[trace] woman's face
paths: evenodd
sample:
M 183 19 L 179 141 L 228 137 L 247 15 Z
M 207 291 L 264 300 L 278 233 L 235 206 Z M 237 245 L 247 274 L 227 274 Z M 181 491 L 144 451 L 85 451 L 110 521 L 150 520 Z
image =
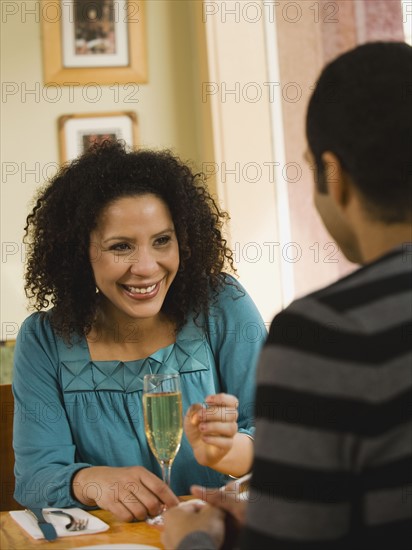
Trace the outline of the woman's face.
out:
M 109 317 L 118 318 L 123 315 L 132 319 L 146 319 L 155 317 L 159 314 L 168 291 L 176 275 L 179 265 L 179 250 L 172 217 L 166 204 L 155 195 L 147 194 L 121 198 L 111 203 L 103 210 L 98 219 L 97 227 L 91 232 L 90 239 L 89 256 L 97 287 L 106 300 L 104 308 Z

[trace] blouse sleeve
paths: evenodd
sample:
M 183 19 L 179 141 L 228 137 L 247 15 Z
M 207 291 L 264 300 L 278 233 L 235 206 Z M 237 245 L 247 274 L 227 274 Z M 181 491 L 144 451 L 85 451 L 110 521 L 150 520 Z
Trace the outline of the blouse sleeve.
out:
M 239 414 L 238 421 L 239 431 L 252 437 L 254 433 L 254 404 L 256 367 L 261 349 L 267 338 L 267 330 L 260 314 L 252 299 L 238 281 L 226 274 L 226 284 L 216 303 L 212 305 L 208 322 L 208 330 L 210 342 L 223 392 L 235 395 L 239 400 Z
M 76 463 L 75 458 L 76 450 L 72 437 L 63 401 L 58 374 L 58 354 L 54 336 L 46 314 L 35 313 L 25 320 L 19 332 L 16 344 L 14 360 L 13 389 L 15 403 L 14 418 L 13 443 L 15 454 L 16 500 L 26 507 L 37 507 L 56 506 L 61 507 L 82 506 L 71 494 L 71 481 L 75 471 L 91 465 L 84 463 Z

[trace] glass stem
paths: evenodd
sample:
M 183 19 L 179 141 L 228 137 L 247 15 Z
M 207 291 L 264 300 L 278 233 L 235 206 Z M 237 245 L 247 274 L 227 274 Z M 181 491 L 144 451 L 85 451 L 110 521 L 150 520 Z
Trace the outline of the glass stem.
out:
M 170 487 L 172 461 L 161 461 L 161 465 L 163 481 Z

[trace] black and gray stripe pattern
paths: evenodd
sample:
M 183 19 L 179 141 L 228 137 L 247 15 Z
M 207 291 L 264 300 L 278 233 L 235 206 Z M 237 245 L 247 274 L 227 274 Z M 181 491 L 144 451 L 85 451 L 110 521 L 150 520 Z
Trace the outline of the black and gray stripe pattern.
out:
M 295 302 L 274 319 L 260 362 L 256 400 L 256 451 L 246 529 L 242 541 L 242 548 L 253 549 L 364 549 L 412 548 L 412 287 L 411 257 L 402 247 L 330 286 Z

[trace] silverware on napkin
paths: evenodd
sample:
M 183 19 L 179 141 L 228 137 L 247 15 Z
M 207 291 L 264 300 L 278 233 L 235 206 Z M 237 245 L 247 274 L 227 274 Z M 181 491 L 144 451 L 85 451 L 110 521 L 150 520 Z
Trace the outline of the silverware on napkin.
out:
M 88 523 L 89 522 L 88 518 L 79 518 L 72 515 L 63 510 L 50 510 L 46 512 L 46 513 L 64 517 L 69 519 L 69 523 L 65 525 L 67 531 L 81 531 L 87 529 Z
M 57 533 L 55 527 L 50 523 L 46 521 L 43 512 L 42 508 L 29 508 L 31 509 L 26 509 L 36 521 L 45 538 L 50 541 L 57 539 Z

